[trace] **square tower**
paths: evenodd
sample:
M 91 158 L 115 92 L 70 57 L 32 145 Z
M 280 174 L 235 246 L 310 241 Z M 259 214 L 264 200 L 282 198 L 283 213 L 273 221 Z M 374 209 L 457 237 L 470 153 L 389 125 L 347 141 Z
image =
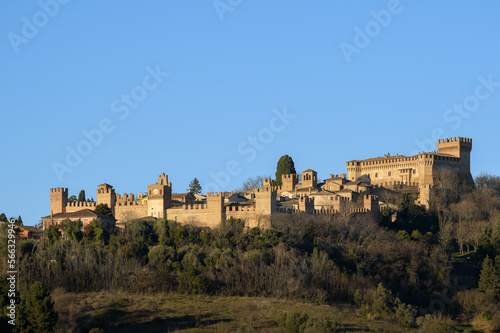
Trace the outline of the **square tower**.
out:
M 255 203 L 256 213 L 268 215 L 276 212 L 277 208 L 277 193 L 275 189 L 271 188 L 258 188 L 256 194 Z
M 294 191 L 296 186 L 298 183 L 298 175 L 296 174 L 282 174 L 282 190 L 285 191 Z
M 97 204 L 106 204 L 112 211 L 114 217 L 115 214 L 116 194 L 114 188 L 110 185 L 106 183 L 102 183 L 104 184 L 98 185 L 98 188 L 96 192 L 96 196 Z
M 163 173 L 159 176 L 157 184 L 148 185 L 148 215 L 157 218 L 167 218 L 166 209 L 171 207 L 172 194 L 171 185 L 168 181 L 168 176 Z
M 67 202 L 68 198 L 68 189 L 66 188 L 51 188 L 50 191 L 50 202 L 51 206 L 50 211 L 51 214 L 65 213 L 66 211 Z
M 470 173 L 470 155 L 472 148 L 472 138 L 455 137 L 453 138 L 440 139 L 437 142 L 438 153 L 450 155 L 454 157 L 460 158 L 460 173 L 467 175 Z
M 313 170 L 309 169 L 302 172 L 302 187 L 300 188 L 316 187 L 317 185 L 317 172 Z

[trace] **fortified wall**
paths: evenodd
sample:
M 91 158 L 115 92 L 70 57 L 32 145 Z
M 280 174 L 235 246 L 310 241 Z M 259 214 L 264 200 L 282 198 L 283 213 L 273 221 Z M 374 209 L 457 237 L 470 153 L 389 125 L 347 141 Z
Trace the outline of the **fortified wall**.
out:
M 164 218 L 181 223 L 213 228 L 218 226 L 226 218 L 244 219 L 248 228 L 258 227 L 263 228 L 270 228 L 270 215 L 276 211 L 276 190 L 269 188 L 262 188 L 256 189 L 254 205 L 231 206 L 225 207 L 224 202 L 225 197 L 224 193 L 207 193 L 206 204 L 184 204 L 180 206 L 172 206 L 172 188 L 167 176 L 163 174 L 158 177 L 158 182 L 148 186 L 147 200 L 143 200 L 142 194 L 138 195 L 137 201 L 134 194 L 116 194 L 112 186 L 108 184 L 99 184 L 96 194 L 97 202 L 68 202 L 68 188 L 50 188 L 51 214 L 76 212 L 85 209 L 95 210 L 96 206 L 103 203 L 110 207 L 118 223 L 122 223 L 145 217 Z
M 348 174 L 348 179 L 352 181 L 362 180 L 376 186 L 388 187 L 397 186 L 409 186 L 417 188 L 421 195 L 421 201 L 425 206 L 428 202 L 428 187 L 433 185 L 433 179 L 437 170 L 446 169 L 456 173 L 463 179 L 468 181 L 472 181 L 472 177 L 470 171 L 470 153 L 472 149 L 472 138 L 455 137 L 453 138 L 441 139 L 437 141 L 437 152 L 424 152 L 414 156 L 405 156 L 399 155 L 391 156 L 388 154 L 383 157 L 379 157 L 362 160 L 354 160 L 346 163 Z

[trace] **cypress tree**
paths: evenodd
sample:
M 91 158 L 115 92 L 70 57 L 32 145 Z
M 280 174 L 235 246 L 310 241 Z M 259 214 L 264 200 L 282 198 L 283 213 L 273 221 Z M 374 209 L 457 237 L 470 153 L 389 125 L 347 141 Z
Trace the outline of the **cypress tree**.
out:
M 279 160 L 277 164 L 276 174 L 275 172 L 276 179 L 274 183 L 275 186 L 281 186 L 282 184 L 282 175 L 285 174 L 296 174 L 296 172 L 293 159 L 289 156 L 287 155 L 283 155 Z
M 19 308 L 18 321 L 18 330 L 24 332 L 51 332 L 56 324 L 58 318 L 58 314 L 54 309 L 54 302 L 52 301 L 50 293 L 41 282 L 37 281 L 31 285 L 29 289 L 21 296 L 21 304 Z

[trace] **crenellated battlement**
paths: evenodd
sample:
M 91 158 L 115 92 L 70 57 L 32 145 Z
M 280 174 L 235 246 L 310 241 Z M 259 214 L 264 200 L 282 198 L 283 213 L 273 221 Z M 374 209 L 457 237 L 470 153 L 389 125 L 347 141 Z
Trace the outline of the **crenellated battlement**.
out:
M 346 179 L 346 174 L 344 173 L 342 174 L 329 174 L 329 179 L 333 179 L 337 178 Z
M 261 188 L 257 188 L 256 190 L 256 194 L 261 193 L 275 193 L 277 192 L 277 188 L 275 187 L 263 187 Z
M 126 201 L 124 202 L 116 202 L 116 206 L 147 206 L 148 204 L 147 202 L 139 201 Z
M 371 211 L 365 208 L 353 208 L 349 210 L 349 212 L 354 214 L 363 213 L 367 213 Z
M 126 193 L 123 193 L 123 195 L 120 195 L 118 192 L 116 195 L 116 202 L 119 203 L 117 202 L 135 201 L 135 196 L 132 192 L 130 195 Z
M 210 198 L 224 198 L 224 192 L 207 192 L 206 197 L 207 195 L 207 199 Z
M 182 206 L 182 209 L 187 210 L 205 210 L 207 209 L 207 205 L 203 204 L 187 204 Z
M 226 213 L 233 212 L 251 212 L 255 213 L 256 210 L 255 207 L 249 207 L 231 206 L 227 206 L 226 208 L 225 206 Z
M 271 186 L 272 182 L 271 178 L 266 178 L 264 179 L 263 180 L 263 187 L 269 187 Z
M 471 138 L 457 137 L 452 137 L 454 138 L 438 139 L 438 144 L 448 143 L 455 142 L 459 142 L 468 143 L 472 144 L 472 140 Z
M 316 215 L 332 215 L 334 214 L 338 212 L 334 209 L 314 209 L 313 214 Z
M 95 208 L 96 206 L 96 202 L 82 202 L 77 201 L 73 202 L 68 202 L 66 206 L 66 207 L 71 208 L 83 208 L 81 209 L 90 208 Z
M 314 199 L 310 197 L 301 197 L 298 199 L 300 203 L 313 203 L 314 201 Z
M 51 188 L 50 191 L 52 193 L 63 193 L 68 194 L 68 188 L 64 188 L 60 187 L 62 188 Z

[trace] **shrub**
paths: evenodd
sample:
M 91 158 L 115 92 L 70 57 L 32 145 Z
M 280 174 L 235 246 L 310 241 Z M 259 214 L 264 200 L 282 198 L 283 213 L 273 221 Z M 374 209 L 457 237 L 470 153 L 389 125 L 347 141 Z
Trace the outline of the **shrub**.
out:
M 377 289 L 373 294 L 373 301 L 372 308 L 375 313 L 381 315 L 388 313 L 392 310 L 392 298 L 390 292 L 390 291 L 383 287 L 382 283 L 379 283 Z
M 419 328 L 419 332 L 426 333 L 426 332 L 441 333 L 455 333 L 455 328 L 451 319 L 447 317 L 440 315 L 436 315 L 428 314 L 423 317 L 417 317 L 416 323 Z
M 286 331 L 292 333 L 333 333 L 338 331 L 339 326 L 337 322 L 325 318 L 315 319 L 309 318 L 307 314 L 294 312 L 292 313 L 282 313 L 277 321 L 278 326 L 285 328 Z
M 409 304 L 404 304 L 406 303 L 401 302 L 399 298 L 396 298 L 395 305 L 395 316 L 398 321 L 402 326 L 407 327 L 414 325 L 417 311 L 415 307 Z
M 295 313 L 283 313 L 277 321 L 279 326 L 286 328 L 287 331 L 293 333 L 302 333 L 306 327 L 306 324 L 309 319 L 306 313 L 299 313 L 293 312 Z
M 105 333 L 105 331 L 103 329 L 99 328 L 93 328 L 88 332 L 91 333 Z

